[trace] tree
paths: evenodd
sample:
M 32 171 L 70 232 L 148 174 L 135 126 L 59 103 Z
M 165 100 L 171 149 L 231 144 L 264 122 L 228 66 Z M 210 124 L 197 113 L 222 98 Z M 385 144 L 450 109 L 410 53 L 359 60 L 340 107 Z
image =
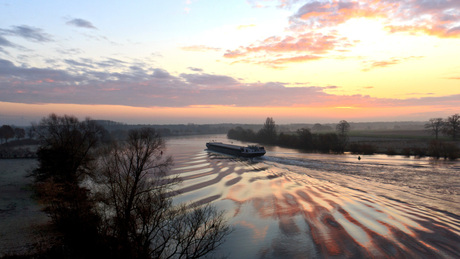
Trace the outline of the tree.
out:
M 435 134 L 435 138 L 438 139 L 439 133 L 441 133 L 444 126 L 444 120 L 441 118 L 432 118 L 430 119 L 429 119 L 428 123 L 425 124 L 425 128 L 430 131 L 434 136 Z
M 297 133 L 299 141 L 299 147 L 302 149 L 308 150 L 313 149 L 313 138 L 311 133 L 309 129 L 305 128 L 304 128 L 297 130 Z
M 35 179 L 35 188 L 38 196 L 45 205 L 44 209 L 50 216 L 54 224 L 64 235 L 66 244 L 73 246 L 75 251 L 87 251 L 81 249 L 99 249 L 96 243 L 97 237 L 97 227 L 99 223 L 99 217 L 94 212 L 94 204 L 89 196 L 89 189 L 82 186 L 82 182 L 92 171 L 92 165 L 95 155 L 95 148 L 104 134 L 104 129 L 89 119 L 80 122 L 76 117 L 66 115 L 62 116 L 52 114 L 47 117 L 43 118 L 38 125 L 34 125 L 34 131 L 38 137 L 40 144 L 37 152 L 38 166 L 32 173 Z
M 275 122 L 272 117 L 267 117 L 263 127 L 258 133 L 259 140 L 264 143 L 267 143 L 272 144 L 276 143 L 277 137 L 276 126 Z
M 33 126 L 32 126 L 28 128 L 27 131 L 27 135 L 29 139 L 33 139 L 35 136 L 35 131 Z
M 448 117 L 445 122 L 443 130 L 445 134 L 446 134 L 453 137 L 452 138 L 454 141 L 460 133 L 460 116 L 459 114 L 455 114 L 453 115 Z
M 16 128 L 14 129 L 15 137 L 19 140 L 25 137 L 25 130 L 22 128 Z
M 2 125 L 4 126 L 0 127 L 0 138 L 6 140 L 3 142 L 7 142 L 9 140 L 7 139 L 13 138 L 15 134 L 13 128 L 11 126 L 7 125 Z
M 165 157 L 163 151 L 164 141 L 154 129 L 148 128 L 130 130 L 128 140 L 124 143 L 114 144 L 111 148 L 106 150 L 105 155 L 101 158 L 99 168 L 100 172 L 98 181 L 102 186 L 97 194 L 101 198 L 100 214 L 104 219 L 105 236 L 114 240 L 113 248 L 119 250 L 121 258 L 197 258 L 205 255 L 220 245 L 229 231 L 222 214 L 216 211 L 213 207 L 207 206 L 192 209 L 185 206 L 172 206 L 172 198 L 168 197 L 168 192 L 173 185 L 178 183 L 177 178 L 169 178 L 166 173 L 172 162 L 171 157 Z
M 349 131 L 350 127 L 349 123 L 345 120 L 341 120 L 336 126 L 336 130 L 339 135 L 347 135 L 347 134 Z
M 328 131 L 332 131 L 333 130 L 332 127 L 331 127 L 327 125 L 322 125 L 318 123 L 317 123 L 313 125 L 312 130 L 314 132 Z
M 94 148 L 106 133 L 105 129 L 93 121 L 88 118 L 84 121 L 80 122 L 76 117 L 67 115 L 59 116 L 52 114 L 47 117 L 43 118 L 38 125 L 33 126 L 35 135 L 37 136 L 40 142 L 40 146 L 37 152 L 39 167 L 35 170 L 34 175 L 38 181 L 44 181 L 51 178 L 56 182 L 78 185 L 81 181 L 90 171 L 90 163 L 94 158 L 93 154 Z
M 350 127 L 349 123 L 345 120 L 341 120 L 336 126 L 336 130 L 338 134 L 338 138 L 339 144 L 338 142 L 338 147 L 342 153 L 344 151 L 346 146 L 348 143 L 348 134 Z

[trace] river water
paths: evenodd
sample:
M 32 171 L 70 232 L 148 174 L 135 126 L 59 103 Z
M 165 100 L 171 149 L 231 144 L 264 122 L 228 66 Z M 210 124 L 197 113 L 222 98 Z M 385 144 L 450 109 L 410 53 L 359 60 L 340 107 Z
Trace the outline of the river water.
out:
M 238 158 L 205 150 L 205 143 L 211 140 L 230 142 L 224 135 L 208 135 L 204 136 L 167 138 L 167 153 L 173 156 L 174 162 L 169 174 L 179 174 L 182 179 L 175 202 L 210 203 L 224 211 L 233 230 L 224 243 L 212 256 L 234 258 L 408 258 L 460 258 L 460 162 L 428 159 L 420 159 L 382 155 L 362 156 L 360 161 L 356 155 L 338 155 L 303 153 L 290 149 L 266 146 L 267 154 L 263 157 L 251 159 Z M 233 140 L 233 144 L 244 144 Z

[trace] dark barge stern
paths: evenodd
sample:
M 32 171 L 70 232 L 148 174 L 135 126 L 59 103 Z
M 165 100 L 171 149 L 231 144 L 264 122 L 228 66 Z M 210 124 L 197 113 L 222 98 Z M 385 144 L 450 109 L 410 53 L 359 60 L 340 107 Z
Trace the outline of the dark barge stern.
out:
M 242 146 L 220 143 L 222 142 L 210 142 L 206 143 L 206 145 L 209 150 L 232 155 L 237 156 L 252 158 L 253 157 L 258 157 L 263 156 L 266 152 L 264 148 L 264 147 L 252 145 L 246 146 Z

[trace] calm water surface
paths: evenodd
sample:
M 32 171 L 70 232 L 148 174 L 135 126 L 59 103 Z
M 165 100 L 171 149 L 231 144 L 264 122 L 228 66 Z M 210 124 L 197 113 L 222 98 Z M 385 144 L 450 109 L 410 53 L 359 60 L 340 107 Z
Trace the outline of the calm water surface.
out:
M 178 188 L 180 194 L 175 197 L 175 202 L 191 202 L 210 203 L 223 210 L 234 230 L 220 249 L 212 256 L 234 258 L 360 258 L 364 257 L 385 258 L 460 258 L 460 162 L 442 161 L 381 155 L 363 156 L 359 161 L 356 155 L 305 154 L 294 150 L 266 146 L 267 154 L 262 158 L 244 159 L 206 151 L 205 142 L 212 140 L 231 142 L 223 135 L 202 136 L 171 138 L 167 140 L 167 153 L 172 155 L 175 163 L 170 173 L 180 175 L 183 181 Z

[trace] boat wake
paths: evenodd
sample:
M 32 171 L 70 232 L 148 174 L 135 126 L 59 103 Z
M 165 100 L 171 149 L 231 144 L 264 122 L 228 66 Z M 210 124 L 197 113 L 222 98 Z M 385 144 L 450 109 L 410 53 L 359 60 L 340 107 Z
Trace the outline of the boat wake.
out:
M 195 152 L 181 151 L 174 155 L 175 165 L 170 172 L 183 178 L 174 201 L 199 204 L 210 203 L 225 211 L 234 230 L 220 250 L 220 255 L 232 258 L 251 258 L 258 257 L 281 258 L 291 257 L 312 258 L 335 257 L 356 258 L 369 257 L 418 258 L 460 258 L 460 214 L 458 190 L 459 178 L 457 164 L 434 165 L 427 161 L 412 161 L 398 157 L 365 157 L 360 161 L 354 156 L 343 156 L 268 152 L 265 156 L 251 159 L 241 158 L 200 150 Z

